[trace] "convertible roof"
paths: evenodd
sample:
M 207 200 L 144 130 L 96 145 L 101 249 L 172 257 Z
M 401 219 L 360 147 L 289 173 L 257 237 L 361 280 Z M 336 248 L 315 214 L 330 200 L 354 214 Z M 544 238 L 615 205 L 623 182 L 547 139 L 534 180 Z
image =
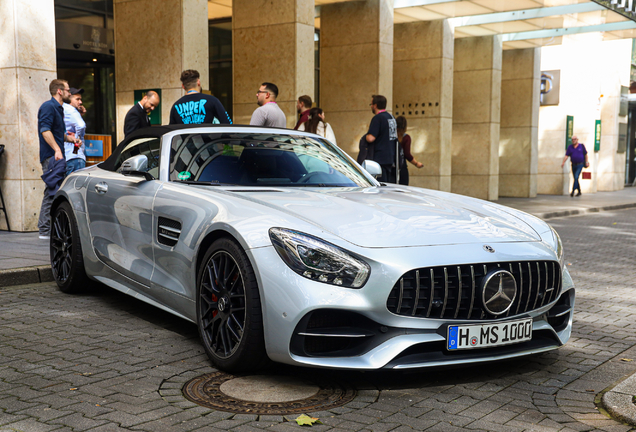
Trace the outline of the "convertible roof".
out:
M 153 126 L 140 129 L 133 132 L 120 142 L 109 158 L 99 165 L 102 169 L 114 171 L 115 164 L 124 148 L 132 141 L 141 138 L 161 138 L 164 134 L 178 130 L 183 130 L 192 129 L 221 127 L 225 128 L 232 127 L 262 129 L 266 127 L 261 126 L 217 124 L 194 124 L 190 125 L 176 124 L 172 125 Z M 279 130 L 282 128 L 270 128 Z

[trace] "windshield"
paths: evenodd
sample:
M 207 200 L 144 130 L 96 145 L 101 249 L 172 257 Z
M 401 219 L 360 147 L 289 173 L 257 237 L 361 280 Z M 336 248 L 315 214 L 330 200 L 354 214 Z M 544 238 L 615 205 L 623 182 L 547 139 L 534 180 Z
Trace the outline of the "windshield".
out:
M 175 136 L 172 141 L 170 169 L 170 181 L 195 182 L 249 186 L 318 187 L 369 187 L 374 185 L 365 175 L 359 166 L 349 160 L 340 149 L 325 140 L 299 135 L 291 135 L 252 133 L 189 133 Z

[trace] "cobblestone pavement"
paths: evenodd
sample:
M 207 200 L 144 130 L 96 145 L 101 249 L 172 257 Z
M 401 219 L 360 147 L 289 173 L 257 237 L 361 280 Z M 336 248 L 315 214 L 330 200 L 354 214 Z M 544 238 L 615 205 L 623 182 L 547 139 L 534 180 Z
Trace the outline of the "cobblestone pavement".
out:
M 627 431 L 631 428 L 606 417 L 595 407 L 595 398 L 601 391 L 636 369 L 636 224 L 636 209 L 550 220 L 564 240 L 567 264 L 578 287 L 573 339 L 557 351 L 510 362 L 452 370 L 421 370 L 416 372 L 328 373 L 333 377 L 349 380 L 359 391 L 357 398 L 347 406 L 315 414 L 324 424 L 311 427 L 316 431 L 403 431 L 414 430 L 447 431 L 472 430 L 497 431 L 579 431 L 588 430 Z M 71 296 L 60 293 L 54 284 L 46 283 L 0 289 L 0 431 L 157 431 L 277 431 L 297 430 L 301 427 L 278 416 L 235 415 L 196 406 L 180 396 L 178 391 L 166 391 L 177 377 L 195 376 L 212 371 L 199 343 L 195 326 L 98 284 L 88 294 Z M 298 368 L 296 372 L 309 377 L 326 372 Z

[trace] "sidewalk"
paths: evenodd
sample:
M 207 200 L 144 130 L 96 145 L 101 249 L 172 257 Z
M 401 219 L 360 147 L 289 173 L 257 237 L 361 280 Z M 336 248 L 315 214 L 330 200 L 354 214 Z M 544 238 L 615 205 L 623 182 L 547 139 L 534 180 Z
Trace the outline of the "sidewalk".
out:
M 33 283 L 52 281 L 48 241 L 39 239 L 37 233 L 24 233 L 0 231 L 0 287 Z M 544 219 L 567 216 L 579 215 L 587 213 L 636 207 L 636 188 L 627 188 L 620 191 L 610 192 L 601 192 L 594 194 L 585 194 L 579 197 L 548 195 L 540 195 L 535 198 L 500 198 L 497 203 L 524 211 Z
M 49 259 L 49 241 L 40 239 L 37 233 L 23 233 L 0 231 L 0 289 L 10 286 L 53 281 Z M 544 219 L 585 214 L 595 212 L 615 210 L 636 207 L 636 188 L 627 188 L 621 191 L 586 194 L 579 197 L 544 195 L 533 198 L 500 198 L 497 203 L 524 211 Z M 631 400 L 636 394 L 636 373 L 618 383 L 614 383 L 597 396 L 597 403 L 617 420 L 636 426 L 636 404 Z

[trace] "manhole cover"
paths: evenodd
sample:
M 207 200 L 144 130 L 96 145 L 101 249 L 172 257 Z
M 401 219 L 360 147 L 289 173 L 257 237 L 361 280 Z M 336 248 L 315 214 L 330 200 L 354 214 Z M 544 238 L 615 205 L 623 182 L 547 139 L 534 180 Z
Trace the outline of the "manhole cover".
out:
M 289 376 L 256 376 L 238 377 L 222 372 L 215 372 L 192 379 L 185 384 L 182 390 L 185 397 L 189 400 L 199 405 L 217 410 L 238 413 L 246 413 L 264 415 L 279 415 L 322 411 L 341 406 L 353 400 L 356 395 L 356 391 L 347 385 L 320 378 L 308 380 Z

